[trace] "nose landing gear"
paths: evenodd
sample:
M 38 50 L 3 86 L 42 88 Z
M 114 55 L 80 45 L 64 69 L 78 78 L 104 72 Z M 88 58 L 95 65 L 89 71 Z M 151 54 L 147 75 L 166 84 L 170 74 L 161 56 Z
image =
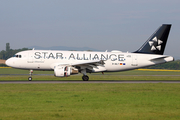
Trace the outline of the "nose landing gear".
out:
M 28 80 L 31 81 L 32 81 L 32 76 L 33 70 L 30 70 L 30 74 L 29 72 L 30 76 L 29 78 L 28 76 Z

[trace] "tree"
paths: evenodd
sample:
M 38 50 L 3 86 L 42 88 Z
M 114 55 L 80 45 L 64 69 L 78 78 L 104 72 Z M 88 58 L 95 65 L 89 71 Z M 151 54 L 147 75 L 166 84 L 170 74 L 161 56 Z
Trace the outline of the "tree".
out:
M 29 48 L 16 49 L 12 50 L 14 49 L 10 49 L 10 44 L 8 43 L 6 43 L 6 51 L 4 50 L 0 51 L 0 59 L 2 59 L 6 60 L 11 57 L 15 55 L 17 53 L 21 51 L 29 50 L 27 49 Z
M 6 51 L 9 51 L 10 49 L 10 43 L 6 43 Z

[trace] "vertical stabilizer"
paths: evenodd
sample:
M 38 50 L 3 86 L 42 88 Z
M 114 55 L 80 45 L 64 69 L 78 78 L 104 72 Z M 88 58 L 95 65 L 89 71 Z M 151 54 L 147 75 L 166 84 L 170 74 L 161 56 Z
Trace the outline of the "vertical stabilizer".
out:
M 154 32 L 152 36 L 151 34 L 151 37 L 141 46 L 143 47 L 141 47 L 136 51 L 133 53 L 137 53 L 152 54 L 156 54 L 163 55 L 167 41 L 169 33 L 171 28 L 171 24 L 163 24 L 163 25 L 159 27 L 155 33 Z

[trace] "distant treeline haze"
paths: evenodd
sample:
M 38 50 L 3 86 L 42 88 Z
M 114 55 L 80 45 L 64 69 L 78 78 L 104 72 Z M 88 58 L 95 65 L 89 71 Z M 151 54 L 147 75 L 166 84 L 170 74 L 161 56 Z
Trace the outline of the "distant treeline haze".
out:
M 180 60 L 176 60 L 176 61 L 166 63 L 153 66 L 147 68 L 150 69 L 165 69 L 176 70 L 180 70 Z

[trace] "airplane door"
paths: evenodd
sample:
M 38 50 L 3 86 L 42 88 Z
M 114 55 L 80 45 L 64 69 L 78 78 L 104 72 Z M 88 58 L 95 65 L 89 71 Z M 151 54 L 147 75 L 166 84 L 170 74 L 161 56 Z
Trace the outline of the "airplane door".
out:
M 30 52 L 28 55 L 28 63 L 33 63 L 33 56 Z
M 138 57 L 135 55 L 133 55 L 132 58 L 132 64 L 130 65 L 134 66 L 138 66 Z

